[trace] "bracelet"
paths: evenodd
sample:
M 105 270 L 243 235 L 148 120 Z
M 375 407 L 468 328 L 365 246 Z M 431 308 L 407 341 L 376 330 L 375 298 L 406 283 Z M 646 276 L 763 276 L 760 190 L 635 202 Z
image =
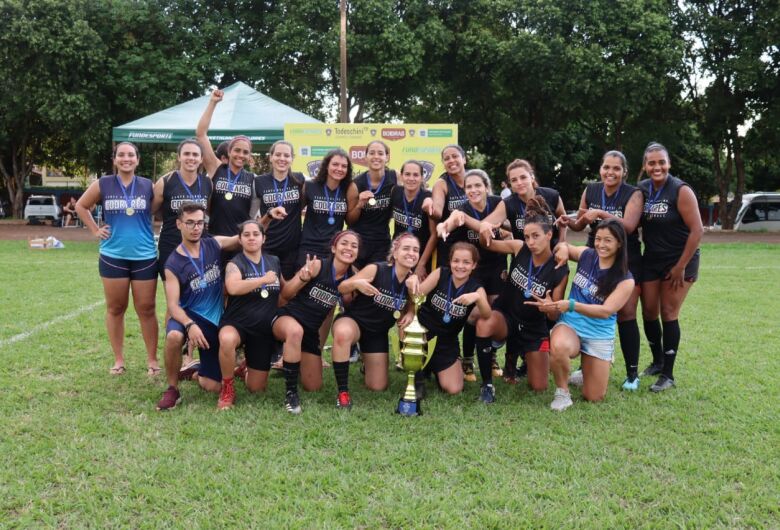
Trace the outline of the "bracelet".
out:
M 573 299 L 569 299 L 569 306 L 568 311 L 570 312 L 574 312 L 575 310 L 575 300 Z
M 195 323 L 195 322 L 191 320 L 191 321 L 187 323 L 184 327 L 185 333 L 185 335 L 188 335 L 189 330 Z

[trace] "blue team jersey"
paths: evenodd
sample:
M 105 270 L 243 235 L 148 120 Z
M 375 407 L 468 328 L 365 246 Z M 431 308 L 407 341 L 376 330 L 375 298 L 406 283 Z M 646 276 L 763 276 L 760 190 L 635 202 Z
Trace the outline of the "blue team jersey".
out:
M 221 247 L 215 239 L 209 236 L 204 236 L 200 242 L 200 256 L 191 258 L 181 254 L 176 250 L 171 253 L 165 265 L 166 269 L 171 271 L 176 277 L 180 286 L 179 305 L 188 313 L 192 312 L 214 324 L 219 325 L 223 310 L 223 285 L 220 265 Z
M 603 305 L 605 299 L 597 295 L 599 279 L 606 274 L 608 269 L 599 269 L 598 253 L 593 249 L 587 248 L 580 256 L 576 273 L 573 280 L 569 298 L 584 304 Z M 597 318 L 586 316 L 577 312 L 567 312 L 562 314 L 560 321 L 571 327 L 581 337 L 591 339 L 614 339 L 617 312 L 606 318 Z M 624 279 L 633 278 L 629 271 Z
M 99 178 L 99 187 L 105 222 L 110 226 L 110 238 L 100 241 L 100 254 L 113 258 L 131 260 L 146 260 L 155 258 L 157 254 L 152 228 L 151 206 L 153 195 L 153 186 L 150 180 L 142 177 L 134 176 L 133 181 L 129 186 L 123 187 L 118 176 L 110 175 Z M 132 208 L 132 215 L 128 215 L 128 208 Z

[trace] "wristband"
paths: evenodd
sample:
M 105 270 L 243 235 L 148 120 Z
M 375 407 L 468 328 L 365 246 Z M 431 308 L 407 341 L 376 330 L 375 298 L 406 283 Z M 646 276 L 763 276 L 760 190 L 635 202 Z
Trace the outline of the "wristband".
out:
M 189 330 L 195 323 L 195 322 L 191 320 L 191 321 L 187 323 L 184 327 L 185 333 L 185 335 L 188 335 Z
M 575 310 L 575 300 L 573 299 L 569 299 L 569 306 L 568 311 L 570 312 L 574 312 Z

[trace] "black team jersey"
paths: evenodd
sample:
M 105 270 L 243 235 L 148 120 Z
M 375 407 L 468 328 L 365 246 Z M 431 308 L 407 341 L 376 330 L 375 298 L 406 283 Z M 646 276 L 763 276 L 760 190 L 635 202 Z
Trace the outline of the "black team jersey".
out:
M 253 195 L 253 188 L 254 174 L 243 169 L 237 174 L 233 174 L 228 164 L 223 164 L 218 167 L 213 177 L 213 192 L 211 200 L 211 209 L 209 219 L 209 233 L 213 235 L 233 236 L 238 234 L 238 225 L 249 219 L 250 212 Z
M 266 215 L 268 211 L 279 206 L 284 206 L 288 216 L 281 220 L 272 219 L 267 229 L 266 239 L 263 245 L 264 250 L 273 254 L 284 254 L 292 251 L 296 252 L 301 240 L 301 219 L 304 176 L 299 173 L 291 173 L 282 181 L 277 181 L 270 172 L 256 177 L 254 181 L 255 193 L 259 200 L 259 210 L 261 215 Z
M 261 262 L 257 263 L 253 262 L 242 252 L 235 256 L 231 261 L 240 271 L 242 279 L 258 278 L 264 276 L 263 269 L 266 273 L 273 270 L 277 275 L 277 280 L 272 284 L 267 284 L 257 288 L 246 294 L 237 296 L 229 295 L 226 308 L 222 320 L 235 323 L 246 329 L 260 331 L 260 328 L 269 326 L 276 313 L 280 289 L 281 268 L 278 258 L 272 255 L 263 252 Z M 263 291 L 267 291 L 267 297 L 262 296 Z
M 451 302 L 461 295 L 476 292 L 481 286 L 479 282 L 471 276 L 466 282 L 457 289 L 451 281 L 451 270 L 446 267 L 441 267 L 439 280 L 436 286 L 428 295 L 426 300 L 419 309 L 418 318 L 422 326 L 428 329 L 428 338 L 434 336 L 456 338 L 462 329 L 476 303 L 467 306 Z

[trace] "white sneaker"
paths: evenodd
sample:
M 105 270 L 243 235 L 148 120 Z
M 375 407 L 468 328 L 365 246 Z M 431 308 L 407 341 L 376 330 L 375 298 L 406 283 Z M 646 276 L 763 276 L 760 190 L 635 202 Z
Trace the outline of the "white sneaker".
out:
M 556 388 L 553 401 L 550 406 L 551 409 L 557 411 L 562 411 L 570 407 L 573 403 L 570 394 L 567 390 L 560 388 Z
M 582 370 L 578 370 L 571 373 L 568 380 L 568 384 L 580 387 L 583 385 L 583 375 Z

